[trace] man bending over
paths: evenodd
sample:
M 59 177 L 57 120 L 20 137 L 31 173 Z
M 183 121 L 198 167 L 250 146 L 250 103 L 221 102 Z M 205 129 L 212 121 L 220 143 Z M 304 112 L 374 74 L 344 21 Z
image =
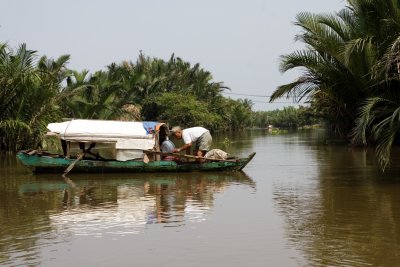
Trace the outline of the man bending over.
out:
M 204 157 L 205 153 L 210 150 L 211 145 L 212 141 L 212 137 L 209 131 L 202 127 L 195 127 L 183 129 L 180 126 L 176 126 L 171 129 L 171 131 L 177 139 L 183 139 L 185 144 L 181 147 L 173 150 L 173 152 L 179 152 L 186 149 L 186 154 L 190 154 L 190 149 L 194 143 L 194 155 Z

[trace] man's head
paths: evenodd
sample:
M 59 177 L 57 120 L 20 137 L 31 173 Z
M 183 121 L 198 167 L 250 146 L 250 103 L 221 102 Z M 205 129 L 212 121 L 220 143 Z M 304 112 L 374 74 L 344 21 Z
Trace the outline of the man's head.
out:
M 177 139 L 181 139 L 182 137 L 182 128 L 180 126 L 176 126 L 174 127 L 170 130 Z

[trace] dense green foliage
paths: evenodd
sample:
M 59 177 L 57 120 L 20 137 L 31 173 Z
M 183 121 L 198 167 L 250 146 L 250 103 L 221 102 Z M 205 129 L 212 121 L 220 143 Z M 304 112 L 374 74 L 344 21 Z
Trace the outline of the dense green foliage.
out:
M 151 120 L 166 121 L 173 125 L 179 125 L 188 126 L 195 122 L 196 124 L 205 126 L 203 127 L 214 129 L 221 124 L 221 117 L 213 112 L 209 112 L 207 103 L 196 99 L 196 97 L 191 94 L 183 96 L 181 94 L 173 92 L 166 92 L 168 93 L 163 93 L 154 98 L 148 100 L 143 104 L 142 113 L 147 120 Z
M 35 63 L 35 51 L 27 50 L 25 45 L 21 45 L 16 51 L 10 51 L 6 45 L 0 45 L 0 143 L 4 146 L 6 143 L 9 150 L 17 150 L 25 146 L 37 146 L 40 141 L 46 125 L 50 122 L 61 118 L 58 103 L 66 97 L 60 90 L 60 84 L 65 76 L 65 64 L 69 58 L 68 56 L 62 56 L 56 60 L 52 60 L 42 57 Z
M 234 100 L 223 97 L 220 92 L 228 88 L 219 82 L 213 82 L 211 73 L 202 69 L 199 64 L 192 65 L 173 55 L 168 61 L 147 57 L 140 53 L 136 63 L 129 62 L 113 63 L 104 70 L 91 74 L 86 70 L 80 72 L 66 68 L 70 56 L 66 55 L 55 60 L 37 56 L 35 51 L 29 50 L 22 44 L 15 52 L 3 43 L 0 47 L 0 143 L 3 149 L 14 151 L 26 148 L 34 148 L 40 145 L 48 123 L 69 118 L 136 120 L 149 120 L 166 121 L 171 125 L 179 125 L 185 126 L 201 125 L 210 129 L 241 129 L 251 125 L 252 103 L 247 100 Z
M 346 138 L 354 144 L 375 144 L 380 164 L 383 169 L 390 163 L 390 152 L 398 137 L 400 122 L 400 93 L 399 89 L 400 75 L 399 55 L 400 49 L 400 6 L 398 0 L 348 0 L 348 7 L 333 15 L 328 14 L 318 15 L 307 13 L 302 13 L 297 16 L 296 23 L 303 31 L 295 38 L 307 45 L 304 50 L 294 52 L 282 57 L 281 68 L 282 72 L 299 67 L 305 71 L 295 82 L 278 87 L 272 96 L 271 102 L 283 96 L 292 97 L 297 100 L 307 99 L 315 109 L 329 124 L 335 132 Z
M 179 124 L 183 126 L 201 125 L 210 129 L 235 130 L 250 127 L 265 127 L 271 124 L 277 127 L 295 127 L 317 123 L 316 115 L 337 134 L 345 138 L 353 145 L 375 145 L 378 158 L 383 170 L 390 163 L 392 147 L 400 140 L 400 33 L 400 5 L 398 0 L 347 0 L 348 6 L 335 14 L 313 14 L 305 12 L 298 14 L 295 24 L 302 29 L 295 39 L 304 42 L 305 49 L 282 56 L 280 69 L 284 72 L 298 67 L 304 71 L 296 81 L 278 87 L 273 94 L 270 101 L 283 97 L 291 97 L 295 100 L 306 100 L 311 107 L 290 108 L 266 112 L 253 112 L 251 100 L 233 100 L 222 96 L 221 92 L 228 89 L 220 82 L 214 82 L 211 73 L 201 68 L 199 64 L 192 65 L 173 54 L 168 61 L 147 57 L 140 53 L 136 62 L 111 63 L 105 70 L 97 71 L 92 74 L 86 70 L 80 72 L 66 68 L 70 56 L 66 55 L 50 60 L 46 56 L 38 57 L 35 52 L 22 45 L 14 51 L 5 44 L 0 44 L 0 145 L 11 151 L 39 146 L 47 124 L 65 118 L 117 119 L 124 120 L 155 120 L 166 121 L 172 125 Z
M 291 107 L 286 107 L 281 110 L 277 109 L 272 111 L 262 111 L 254 112 L 253 117 L 253 127 L 266 128 L 270 125 L 274 127 L 283 128 L 298 128 L 303 126 L 307 126 L 314 125 L 319 123 L 319 119 L 316 115 L 314 111 L 309 107 L 305 107 L 301 106 L 298 108 Z

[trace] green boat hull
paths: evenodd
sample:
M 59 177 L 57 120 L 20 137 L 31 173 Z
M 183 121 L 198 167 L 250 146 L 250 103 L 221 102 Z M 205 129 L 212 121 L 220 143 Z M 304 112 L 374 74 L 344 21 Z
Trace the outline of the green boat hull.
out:
M 129 172 L 133 173 L 152 172 L 180 172 L 203 171 L 233 171 L 242 170 L 255 155 L 255 153 L 253 153 L 246 158 L 239 159 L 236 161 L 212 161 L 201 163 L 195 163 L 197 162 L 179 164 L 173 161 L 154 161 L 146 163 L 141 161 L 118 161 L 88 160 L 84 159 L 77 161 L 71 171 L 71 172 L 82 173 L 106 173 Z M 25 166 L 35 173 L 44 173 L 48 172 L 57 173 L 62 173 L 76 160 L 60 157 L 56 157 L 40 155 L 30 155 L 22 151 L 17 154 L 17 157 L 21 162 Z

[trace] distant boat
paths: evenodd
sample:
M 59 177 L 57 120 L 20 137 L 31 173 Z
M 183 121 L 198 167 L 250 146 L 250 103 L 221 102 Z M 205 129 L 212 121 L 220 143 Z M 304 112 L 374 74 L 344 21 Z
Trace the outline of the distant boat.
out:
M 75 172 L 103 173 L 108 172 L 179 172 L 202 171 L 238 171 L 243 169 L 255 155 L 255 152 L 244 158 L 215 158 L 199 157 L 163 151 L 159 148 L 170 148 L 172 142 L 168 141 L 169 130 L 167 124 L 156 122 L 137 122 L 94 120 L 73 120 L 60 123 L 52 123 L 48 125 L 48 136 L 54 136 L 61 141 L 62 153 L 56 153 L 44 150 L 25 150 L 17 153 L 17 158 L 34 173 L 50 172 L 62 173 Z M 167 147 L 161 144 L 168 142 Z

